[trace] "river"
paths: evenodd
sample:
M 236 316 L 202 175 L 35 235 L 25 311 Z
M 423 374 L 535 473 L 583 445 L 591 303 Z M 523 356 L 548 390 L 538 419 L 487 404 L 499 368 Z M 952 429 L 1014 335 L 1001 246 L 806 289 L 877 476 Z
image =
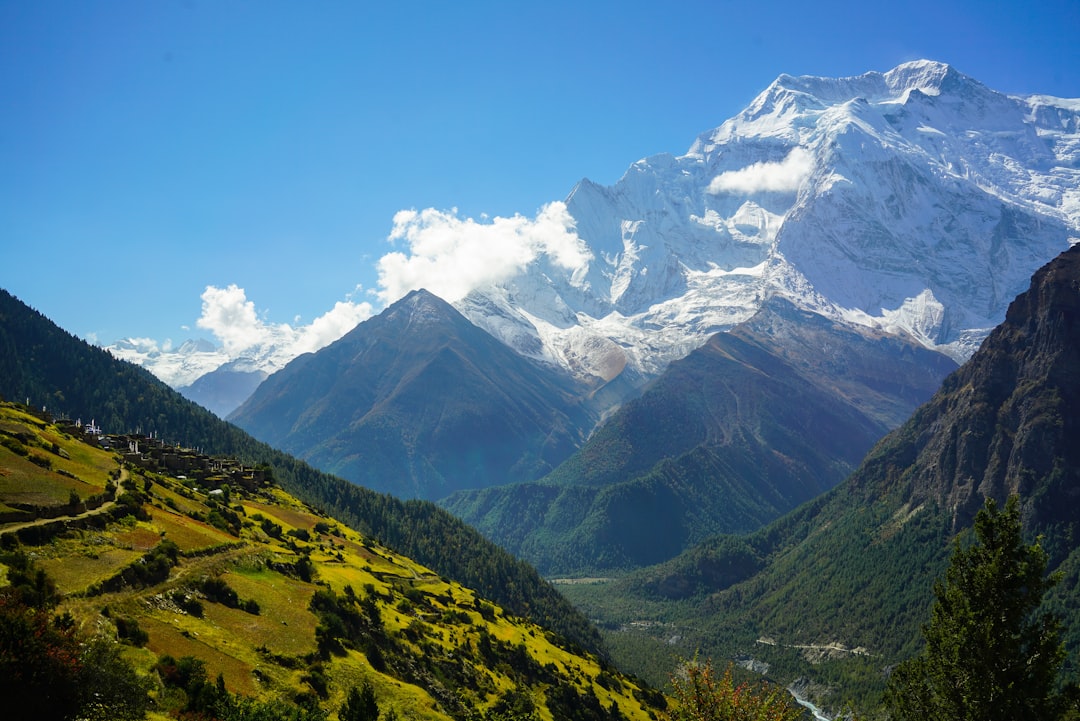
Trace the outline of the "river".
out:
M 788 689 L 796 701 L 798 703 L 810 711 L 816 721 L 831 721 L 833 720 L 823 714 L 819 708 L 809 701 L 801 697 L 790 689 Z

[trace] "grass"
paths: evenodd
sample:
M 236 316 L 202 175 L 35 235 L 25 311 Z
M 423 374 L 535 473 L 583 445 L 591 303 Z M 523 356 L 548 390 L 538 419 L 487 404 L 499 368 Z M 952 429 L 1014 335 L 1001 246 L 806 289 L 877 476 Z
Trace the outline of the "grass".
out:
M 106 580 L 142 556 L 144 552 L 120 548 L 107 548 L 95 552 L 86 551 L 74 557 L 75 563 L 72 557 L 62 557 L 43 560 L 38 563 L 55 582 L 59 591 L 65 595 L 82 593 L 95 584 Z
M 157 508 L 151 508 L 150 513 L 154 527 L 159 530 L 159 535 L 163 533 L 163 537 L 176 543 L 184 553 L 198 552 L 210 548 L 236 542 L 236 538 L 211 525 L 174 512 Z

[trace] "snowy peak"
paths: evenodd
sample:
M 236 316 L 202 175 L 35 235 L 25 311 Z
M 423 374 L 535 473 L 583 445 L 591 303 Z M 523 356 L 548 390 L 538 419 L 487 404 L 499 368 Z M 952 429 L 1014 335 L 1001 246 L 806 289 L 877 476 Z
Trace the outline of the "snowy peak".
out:
M 684 156 L 657 155 L 633 163 L 614 187 L 581 181 L 565 201 L 578 235 L 587 245 L 593 260 L 572 279 L 567 271 L 537 262 L 509 281 L 475 291 L 456 305 L 467 317 L 525 355 L 560 365 L 578 376 L 607 380 L 618 367 L 649 378 L 711 336 L 749 318 L 767 298 L 777 295 L 830 318 L 909 336 L 960 361 L 970 355 L 1036 269 L 1080 238 L 1080 101 L 1006 96 L 940 62 L 918 61 L 849 78 L 780 76 L 739 115 L 700 136 Z
M 882 75 L 884 82 L 894 96 L 901 96 L 912 90 L 918 90 L 927 95 L 939 95 L 944 87 L 948 91 L 967 84 L 982 86 L 972 79 L 958 72 L 947 64 L 926 60 L 920 60 L 902 64 Z

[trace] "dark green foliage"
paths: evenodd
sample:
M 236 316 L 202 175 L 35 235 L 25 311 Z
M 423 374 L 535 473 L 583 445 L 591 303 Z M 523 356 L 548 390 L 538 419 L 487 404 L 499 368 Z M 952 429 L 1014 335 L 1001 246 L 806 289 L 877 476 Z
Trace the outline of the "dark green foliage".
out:
M 5 719 L 89 719 L 93 721 L 141 719 L 149 705 L 148 685 L 123 658 L 116 644 L 101 638 L 82 639 L 77 636 L 71 616 L 52 617 L 46 606 L 28 606 L 29 596 L 17 588 L 9 586 L 0 590 L 0 694 L 6 701 Z
M 292 529 L 286 533 L 288 535 L 302 541 L 307 542 L 311 542 L 311 536 L 310 532 L 306 529 Z
M 966 547 L 957 541 L 943 581 L 935 582 L 931 620 L 923 630 L 926 647 L 922 654 L 899 665 L 890 679 L 889 697 L 897 719 L 915 721 L 1011 721 L 1017 719 L 1056 719 L 1063 709 L 1063 698 L 1056 692 L 1058 672 L 1066 654 L 1060 640 L 1060 621 L 1050 613 L 1038 612 L 1044 595 L 1060 578 L 1045 575 L 1047 555 L 1038 542 L 1029 546 L 1023 542 L 1018 498 L 1011 496 L 1002 512 L 990 498 L 975 519 L 976 544 Z
M 144 587 L 154 585 L 167 580 L 171 570 L 178 562 L 179 554 L 179 547 L 172 541 L 166 540 L 161 542 L 146 554 L 111 578 L 98 585 L 96 591 L 100 593 L 115 591 L 126 586 L 135 587 Z
M 22 718 L 27 720 L 37 718 L 65 719 L 74 718 L 80 707 L 79 678 L 82 668 L 79 658 L 78 640 L 71 629 L 62 627 L 54 621 L 49 612 L 26 605 L 12 594 L 0 594 L 0 694 L 10 703 L 17 698 L 22 709 Z
M 145 509 L 144 504 L 147 498 L 141 494 L 132 491 L 128 491 L 121 494 L 116 500 L 117 504 L 123 508 L 126 515 L 129 515 L 141 521 L 146 521 L 150 519 L 149 513 Z
M 350 690 L 345 703 L 339 713 L 339 721 L 377 721 L 380 713 L 373 688 L 370 684 L 366 683 L 360 688 L 353 686 Z
M 139 647 L 144 646 L 149 639 L 148 633 L 140 627 L 136 619 L 128 617 L 117 617 L 113 619 L 116 626 L 118 638 L 122 641 L 131 645 Z
M 311 560 L 309 555 L 303 553 L 293 565 L 294 572 L 296 577 L 305 582 L 312 582 L 317 570 L 315 565 Z
M 35 567 L 27 556 L 20 549 L 0 554 L 0 561 L 8 567 L 7 579 L 8 585 L 2 589 L 4 595 L 25 606 L 47 610 L 54 608 L 60 600 L 60 596 L 52 579 L 41 569 Z
M 614 721 L 624 718 L 616 705 L 605 709 L 589 686 L 584 692 L 580 692 L 570 685 L 562 684 L 556 684 L 549 687 L 546 691 L 546 699 L 548 707 L 554 718 L 564 721 Z
M 87 344 L 65 332 L 6 292 L 0 289 L 0 396 L 13 399 L 30 398 L 33 405 L 55 397 L 58 390 L 66 400 L 60 409 L 72 417 L 94 418 L 108 432 L 153 431 L 162 439 L 175 439 L 211 454 L 232 457 L 265 470 L 289 492 L 371 536 L 397 551 L 499 603 L 507 611 L 555 630 L 592 651 L 601 648 L 598 632 L 554 589 L 547 585 L 534 569 L 482 537 L 477 531 L 428 502 L 407 502 L 379 494 L 324 473 L 255 439 L 179 395 L 142 368 L 116 359 L 103 350 Z
M 242 601 L 236 591 L 223 579 L 215 577 L 204 579 L 197 584 L 198 590 L 205 596 L 207 600 L 231 608 L 238 608 L 257 616 L 260 611 L 259 604 L 253 599 Z M 201 617 L 201 604 L 197 612 L 193 614 Z
M 217 528 L 226 532 L 234 536 L 239 536 L 243 523 L 243 519 L 234 511 L 223 505 L 216 505 L 207 515 L 206 521 Z
M 684 674 L 673 676 L 672 683 L 675 698 L 678 702 L 672 713 L 672 721 L 798 721 L 804 717 L 803 709 L 798 706 L 787 691 L 781 687 L 765 683 L 752 684 L 745 682 L 737 684 L 734 679 L 732 666 L 728 666 L 723 675 L 716 678 L 710 661 L 703 664 L 695 662 L 684 666 Z
M 180 712 L 182 718 L 213 719 L 217 721 L 326 721 L 326 716 L 318 707 L 293 703 L 279 699 L 272 701 L 259 701 L 234 695 L 225 688 L 224 679 L 219 675 L 215 682 L 210 682 L 206 674 L 205 665 L 201 660 L 188 656 L 178 660 L 170 656 L 162 656 L 155 667 L 164 687 L 182 690 L 182 706 L 171 710 Z
M 51 459 L 31 452 L 28 457 L 31 462 L 47 470 L 51 470 L 52 466 Z
M 313 595 L 309 608 L 319 616 L 320 623 L 316 630 L 316 639 L 320 653 L 325 659 L 332 655 L 343 655 L 345 647 L 365 650 L 369 657 L 379 658 L 385 670 L 384 650 L 392 656 L 397 655 L 397 644 L 385 631 L 377 605 L 372 597 L 368 596 L 362 601 L 351 595 L 340 596 L 330 589 L 317 589 Z
M 10 436 L 5 433 L 0 433 L 0 444 L 18 455 L 25 457 L 29 455 L 29 450 L 16 438 Z
M 260 522 L 260 527 L 266 535 L 272 538 L 281 540 L 282 535 L 282 527 L 278 524 L 267 518 L 257 518 Z
M 150 679 L 140 676 L 123 656 L 119 646 L 98 636 L 83 644 L 80 657 L 82 668 L 79 681 L 81 707 L 78 717 L 81 721 L 136 721 L 143 718 L 151 703 L 148 695 L 151 688 Z M 140 632 L 136 625 L 135 630 L 145 637 L 145 632 Z
M 180 591 L 175 591 L 170 594 L 169 598 L 179 607 L 188 614 L 198 618 L 202 618 L 204 614 L 204 608 L 202 602 L 193 596 Z

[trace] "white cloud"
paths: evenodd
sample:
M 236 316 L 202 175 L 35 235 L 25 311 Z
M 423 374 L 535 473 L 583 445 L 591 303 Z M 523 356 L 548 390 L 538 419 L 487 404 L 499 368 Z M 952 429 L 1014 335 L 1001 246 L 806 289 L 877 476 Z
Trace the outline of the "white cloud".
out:
M 350 300 L 337 302 L 332 309 L 305 326 L 294 327 L 286 323 L 276 324 L 268 323 L 259 318 L 253 302 L 247 299 L 243 288 L 230 284 L 226 289 L 208 286 L 202 295 L 202 314 L 196 323 L 198 327 L 208 330 L 215 335 L 230 358 L 235 358 L 250 350 L 273 346 L 277 357 L 291 358 L 306 352 L 313 352 L 338 339 L 362 321 L 374 314 L 370 302 L 355 303 Z
M 585 244 L 577 234 L 574 221 L 563 202 L 553 202 L 543 207 L 533 220 L 517 214 L 510 218 L 496 217 L 488 221 L 486 215 L 479 220 L 458 217 L 456 209 L 446 212 L 433 209 L 400 211 L 394 216 L 390 242 L 405 241 L 408 252 L 397 251 L 386 254 L 377 263 L 379 289 L 377 296 L 388 305 L 413 290 L 424 288 L 449 302 L 458 300 L 475 288 L 512 277 L 542 256 L 564 269 L 574 270 L 588 264 L 592 258 Z
M 202 314 L 195 325 L 213 333 L 222 343 L 228 355 L 233 356 L 246 349 L 266 341 L 270 335 L 269 327 L 258 318 L 253 302 L 246 299 L 245 290 L 231 283 L 227 288 L 223 289 L 208 285 L 202 296 Z
M 307 325 L 297 330 L 297 336 L 294 348 L 298 354 L 306 352 L 313 352 L 322 348 L 340 338 L 360 323 L 373 315 L 373 309 L 370 303 L 354 303 L 350 301 L 338 301 L 333 308 Z
M 797 146 L 781 162 L 759 162 L 737 170 L 724 172 L 713 179 L 708 186 L 708 192 L 714 194 L 728 193 L 789 192 L 797 190 L 813 170 L 813 157 L 810 152 Z

